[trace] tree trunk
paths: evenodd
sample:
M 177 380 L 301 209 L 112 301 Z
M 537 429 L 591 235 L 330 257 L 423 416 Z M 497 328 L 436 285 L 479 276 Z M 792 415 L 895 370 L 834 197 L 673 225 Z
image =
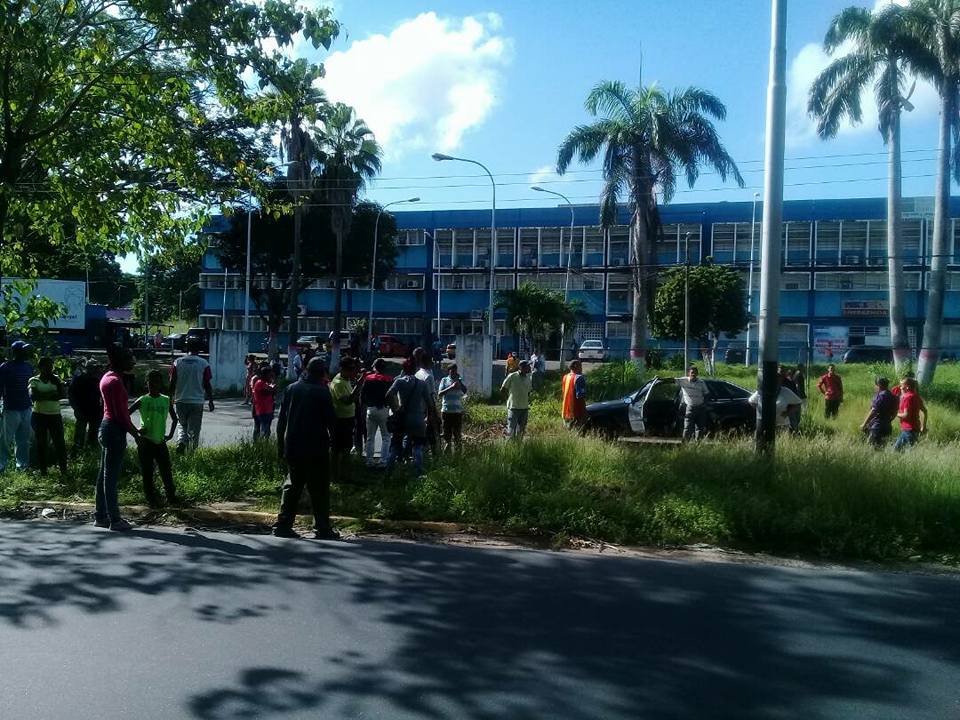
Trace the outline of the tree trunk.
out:
M 948 261 L 948 212 L 951 158 L 951 130 L 956 109 L 955 96 L 956 89 L 954 80 L 950 79 L 943 83 L 939 135 L 938 164 L 934 211 L 934 218 L 926 319 L 917 371 L 917 381 L 923 385 L 930 384 L 933 380 L 940 355 L 946 272 Z
M 294 236 L 293 255 L 290 284 L 290 296 L 288 310 L 288 359 L 287 376 L 291 381 L 296 379 L 292 361 L 292 350 L 299 335 L 299 329 L 298 325 L 301 264 L 301 236 L 302 212 L 299 202 L 299 195 L 296 199 L 297 204 L 294 209 Z
M 633 213 L 633 290 L 633 313 L 631 327 L 631 335 L 630 358 L 640 373 L 644 371 L 648 329 L 647 301 L 648 293 L 647 265 L 646 261 L 649 254 L 650 241 L 647 224 L 642 217 L 638 207 Z
M 335 284 L 334 309 L 333 314 L 333 325 L 334 339 L 331 345 L 331 351 L 330 372 L 333 373 L 339 370 L 340 356 L 340 333 L 342 325 L 342 247 L 344 230 L 343 213 L 342 208 L 334 208 L 333 219 L 334 230 L 336 237 Z
M 903 264 L 900 239 L 902 223 L 901 178 L 900 115 L 899 110 L 892 118 L 887 139 L 889 158 L 887 212 L 888 297 L 891 344 L 896 371 L 899 377 L 911 359 L 911 352 L 906 324 L 903 296 Z

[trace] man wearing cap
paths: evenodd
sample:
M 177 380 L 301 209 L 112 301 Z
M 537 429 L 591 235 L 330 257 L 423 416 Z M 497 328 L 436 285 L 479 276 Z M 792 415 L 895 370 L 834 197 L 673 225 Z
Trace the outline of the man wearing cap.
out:
M 27 358 L 31 347 L 20 339 L 11 345 L 13 359 L 0 365 L 0 400 L 3 404 L 3 437 L 0 443 L 0 472 L 6 469 L 9 458 L 9 443 L 15 442 L 16 466 L 18 470 L 24 470 L 29 466 L 32 408 L 32 404 L 28 388 L 30 379 L 35 373 Z
M 522 440 L 526 429 L 529 412 L 529 396 L 532 386 L 532 380 L 529 362 L 525 361 L 519 362 L 518 370 L 507 375 L 502 384 L 501 390 L 508 393 L 507 403 L 508 423 L 507 433 L 510 438 L 516 440 Z
M 177 451 L 181 453 L 188 448 L 197 449 L 202 423 L 204 399 L 207 401 L 209 411 L 214 412 L 214 404 L 212 392 L 212 373 L 208 362 L 199 356 L 200 344 L 198 338 L 189 338 L 188 343 L 188 354 L 177 359 L 170 370 L 170 395 L 174 401 L 176 413 L 180 421 L 180 429 L 177 446 Z

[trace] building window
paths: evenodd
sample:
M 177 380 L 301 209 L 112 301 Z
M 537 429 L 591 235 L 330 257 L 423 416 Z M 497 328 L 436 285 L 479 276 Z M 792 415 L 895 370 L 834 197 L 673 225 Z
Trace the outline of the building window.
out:
M 438 289 L 438 278 L 440 282 L 439 290 L 443 291 L 454 290 L 489 290 L 489 275 L 485 273 L 473 273 L 469 274 L 453 273 L 433 274 L 432 286 L 434 290 Z M 512 290 L 514 286 L 514 274 L 498 273 L 495 276 L 496 290 Z
M 393 274 L 387 278 L 384 284 L 384 289 L 389 290 L 424 290 L 424 274 Z
M 374 331 L 377 333 L 391 335 L 420 335 L 422 332 L 422 319 L 417 317 L 405 318 L 381 318 L 374 316 Z
M 810 289 L 810 273 L 789 272 L 785 272 L 780 274 L 780 290 L 785 291 L 806 291 Z M 753 274 L 753 291 L 759 291 L 760 287 L 761 273 L 755 270 Z M 743 281 L 743 285 L 746 289 L 749 279 L 749 273 L 745 272 L 741 274 Z
M 240 274 L 209 273 L 200 275 L 199 285 L 200 289 L 236 290 L 245 288 L 245 276 Z
M 475 230 L 475 260 L 472 266 L 482 268 L 490 268 L 491 255 L 490 240 L 491 236 L 490 229 L 480 229 Z
M 632 332 L 632 324 L 628 321 L 607 321 L 606 326 L 606 335 L 608 339 L 630 339 Z
M 448 229 L 443 230 L 436 230 L 434 234 L 434 267 L 445 268 L 452 267 L 453 257 L 453 231 Z
M 886 239 L 887 225 L 886 220 L 870 220 L 868 223 L 868 232 L 867 265 L 885 267 L 887 258 Z
M 599 227 L 586 227 L 584 237 L 584 244 L 583 263 L 584 267 L 596 267 L 604 265 L 605 235 L 603 229 Z
M 864 264 L 867 251 L 868 225 L 867 221 L 851 220 L 846 220 L 841 223 L 840 248 L 840 259 L 842 265 L 850 265 L 855 266 Z
M 839 290 L 844 291 L 851 290 L 886 291 L 888 287 L 888 276 L 886 272 L 853 272 L 845 273 L 832 272 L 828 273 L 815 273 L 814 286 L 816 290 Z M 917 271 L 903 274 L 904 290 L 919 290 L 920 275 Z
M 841 223 L 837 221 L 817 221 L 816 226 L 816 265 L 837 265 L 839 261 L 840 241 L 840 231 Z
M 626 266 L 629 264 L 630 252 L 630 230 L 629 226 L 621 226 L 612 226 L 608 232 L 608 265 L 613 267 Z
M 785 237 L 785 247 L 783 252 L 782 261 L 785 265 L 802 265 L 806 266 L 810 264 L 810 245 L 812 226 L 811 222 L 794 222 L 785 223 L 784 233 Z M 760 240 L 760 228 L 758 223 L 756 239 L 758 244 Z M 755 258 L 759 258 L 759 245 L 757 245 Z
M 478 316 L 469 319 L 457 318 L 440 318 L 440 332 L 437 334 L 437 318 L 432 318 L 431 327 L 432 332 L 442 337 L 461 335 L 481 335 L 487 333 L 487 323 L 482 317 L 482 312 L 478 312 Z M 496 335 L 504 336 L 506 332 L 505 321 L 495 319 L 494 323 Z
M 519 248 L 518 267 L 536 267 L 538 262 L 539 246 L 539 228 L 519 228 Z
M 561 236 L 562 258 L 562 263 L 566 268 L 568 255 L 570 268 L 577 268 L 582 267 L 583 263 L 584 243 L 584 236 L 585 228 L 576 226 L 572 228 L 565 226 L 560 228 Z
M 496 235 L 496 253 L 497 267 L 507 267 L 512 268 L 515 264 L 515 229 L 498 229 Z
M 922 233 L 921 220 L 918 219 L 914 220 L 904 220 L 902 223 L 902 259 L 905 264 L 918 264 L 921 260 L 921 239 Z M 928 223 L 928 227 L 932 227 L 932 223 Z
M 540 231 L 539 267 L 549 267 L 551 268 L 560 267 L 561 261 L 561 233 L 559 228 L 542 228 Z
M 751 258 L 751 244 L 753 247 L 753 258 L 755 263 L 759 257 L 759 252 L 761 237 L 761 223 L 757 222 L 753 228 L 751 228 L 751 223 L 736 223 L 735 256 L 735 263 L 749 266 Z
M 736 248 L 736 235 L 737 223 L 716 223 L 712 225 L 712 256 L 716 263 L 728 263 L 735 262 Z
M 411 230 L 399 230 L 397 234 L 396 241 L 396 246 L 417 246 L 425 244 L 425 235 L 423 229 L 413 229 Z
M 607 314 L 628 314 L 632 313 L 633 307 L 633 279 L 631 275 L 623 274 L 610 274 L 607 279 L 608 286 L 607 295 Z
M 473 267 L 474 238 L 474 230 L 470 229 L 458 229 L 453 231 L 453 266 L 458 267 Z

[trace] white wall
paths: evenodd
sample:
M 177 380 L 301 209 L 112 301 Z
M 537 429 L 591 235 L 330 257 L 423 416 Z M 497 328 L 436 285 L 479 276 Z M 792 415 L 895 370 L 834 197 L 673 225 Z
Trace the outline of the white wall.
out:
M 249 342 L 247 333 L 235 331 L 220 331 L 210 330 L 210 347 L 209 360 L 211 367 L 213 388 L 215 392 L 241 392 L 246 378 L 246 369 L 244 365 L 244 359 L 248 351 Z
M 493 391 L 492 383 L 493 365 L 493 351 L 494 337 L 487 335 L 456 335 L 456 363 L 470 394 L 475 394 L 489 398 Z

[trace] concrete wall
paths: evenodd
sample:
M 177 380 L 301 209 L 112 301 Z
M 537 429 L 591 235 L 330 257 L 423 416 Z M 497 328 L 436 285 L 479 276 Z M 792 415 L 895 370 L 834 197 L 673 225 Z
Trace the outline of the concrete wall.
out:
M 493 391 L 492 374 L 493 366 L 493 337 L 488 335 L 457 335 L 456 340 L 457 345 L 456 360 L 459 371 L 470 394 L 474 394 L 485 398 L 490 397 Z
M 215 392 L 241 392 L 246 378 L 246 369 L 244 365 L 244 359 L 248 351 L 249 339 L 246 333 L 233 331 L 211 331 L 209 359 L 212 373 L 212 384 Z

